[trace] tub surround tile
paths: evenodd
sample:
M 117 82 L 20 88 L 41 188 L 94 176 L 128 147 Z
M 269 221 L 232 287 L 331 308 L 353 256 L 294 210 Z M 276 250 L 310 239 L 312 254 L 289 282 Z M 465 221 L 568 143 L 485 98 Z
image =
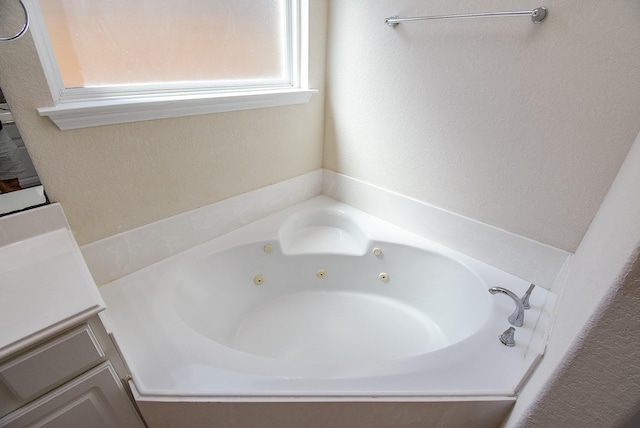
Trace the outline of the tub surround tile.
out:
M 286 208 L 319 195 L 321 191 L 322 181 L 322 170 L 317 170 L 306 174 L 253 191 L 248 192 L 210 205 L 181 214 L 82 246 L 81 249 L 95 281 L 98 286 L 136 271 L 170 256 L 212 239 Z
M 570 253 L 448 211 L 329 170 L 323 170 L 323 194 L 401 227 L 408 229 L 414 233 L 493 266 L 545 288 L 550 289 L 565 263 Z
M 552 291 L 547 293 L 541 307 L 540 315 L 533 330 L 533 332 L 525 354 L 524 362 L 521 367 L 521 375 L 517 376 L 521 381 L 513 388 L 518 392 L 522 390 L 529 378 L 533 373 L 546 351 L 546 347 L 555 315 L 558 308 L 557 301 L 559 296 Z
M 237 196 L 92 243 L 84 245 L 81 249 L 96 283 L 100 285 L 134 272 L 163 259 L 296 204 L 322 194 L 406 229 L 414 233 L 545 288 L 557 291 L 558 276 L 569 257 L 570 253 L 381 188 L 328 170 L 316 171 Z

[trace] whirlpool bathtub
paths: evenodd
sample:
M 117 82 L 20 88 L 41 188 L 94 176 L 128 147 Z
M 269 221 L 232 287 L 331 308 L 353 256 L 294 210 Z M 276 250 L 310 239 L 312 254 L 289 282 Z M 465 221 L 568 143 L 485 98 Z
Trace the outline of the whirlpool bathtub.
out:
M 331 199 L 321 196 L 205 243 L 99 288 L 107 304 L 108 323 L 131 371 L 133 382 L 139 396 L 166 399 L 187 398 L 194 401 L 223 397 L 393 397 L 491 396 L 514 397 L 519 383 L 534 364 L 540 350 L 529 348 L 548 291 L 536 287 L 523 326 L 516 330 L 516 347 L 505 347 L 497 338 L 509 325 L 508 318 L 516 304 L 506 296 L 489 294 L 489 287 L 502 286 L 521 296 L 529 283 Z

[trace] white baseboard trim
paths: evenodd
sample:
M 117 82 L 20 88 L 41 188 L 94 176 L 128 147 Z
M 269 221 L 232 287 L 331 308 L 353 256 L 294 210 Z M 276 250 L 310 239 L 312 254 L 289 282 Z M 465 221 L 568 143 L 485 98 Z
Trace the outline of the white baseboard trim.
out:
M 317 170 L 312 172 L 181 214 L 82 246 L 82 252 L 96 283 L 100 285 L 134 272 L 170 256 L 296 204 L 322 194 L 349 205 L 509 273 L 550 290 L 570 253 L 381 188 L 329 170 Z
M 323 170 L 323 194 L 401 227 L 469 256 L 550 290 L 570 254 L 570 253 L 454 213 L 329 170 Z
M 94 242 L 82 246 L 81 250 L 96 283 L 101 285 L 136 271 L 182 251 L 212 239 L 291 206 L 319 195 L 321 191 L 322 181 L 322 170 L 317 170 L 309 173 L 221 201 Z

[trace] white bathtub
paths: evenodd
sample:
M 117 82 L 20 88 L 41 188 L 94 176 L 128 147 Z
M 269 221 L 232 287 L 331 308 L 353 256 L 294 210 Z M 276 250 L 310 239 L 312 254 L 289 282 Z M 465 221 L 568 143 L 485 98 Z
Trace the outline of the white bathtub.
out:
M 524 326 L 516 329 L 516 347 L 508 348 L 497 337 L 510 326 L 506 318 L 515 310 L 515 302 L 503 295 L 490 295 L 488 287 L 503 286 L 522 296 L 529 283 L 445 248 L 409 232 L 326 197 L 318 197 L 196 247 L 101 287 L 114 337 L 129 366 L 137 392 L 143 399 L 204 401 L 222 397 L 314 397 L 318 398 L 417 397 L 514 397 L 519 384 L 542 352 L 540 333 L 535 328 L 549 292 L 537 286 L 531 297 L 531 309 L 526 312 Z

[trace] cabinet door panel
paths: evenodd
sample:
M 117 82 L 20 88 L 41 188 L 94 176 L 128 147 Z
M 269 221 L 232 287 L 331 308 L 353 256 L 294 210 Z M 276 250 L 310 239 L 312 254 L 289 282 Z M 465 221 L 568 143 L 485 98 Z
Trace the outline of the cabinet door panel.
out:
M 88 325 L 83 325 L 14 359 L 0 365 L 0 378 L 18 399 L 31 399 L 43 394 L 94 366 L 103 359 L 105 355 Z
M 0 427 L 12 428 L 33 427 L 60 428 L 77 427 L 127 427 L 143 427 L 141 422 L 110 363 L 105 362 L 90 371 L 26 406 L 17 410 L 0 420 Z

